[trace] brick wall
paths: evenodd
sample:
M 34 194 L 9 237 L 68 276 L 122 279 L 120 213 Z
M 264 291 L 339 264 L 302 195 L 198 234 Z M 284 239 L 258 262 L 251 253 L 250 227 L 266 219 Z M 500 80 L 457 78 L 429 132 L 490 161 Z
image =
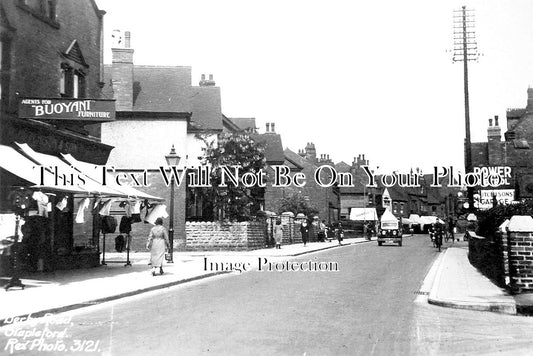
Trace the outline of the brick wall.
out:
M 87 98 L 101 98 L 101 90 L 98 86 L 100 79 L 100 19 L 94 9 L 91 0 L 80 0 L 58 1 L 56 11 L 56 21 L 59 27 L 55 27 L 33 15 L 17 5 L 19 1 L 13 0 L 8 0 L 1 2 L 9 25 L 15 29 L 12 34 L 10 79 L 9 94 L 9 111 L 15 111 L 17 107 L 16 96 L 17 91 L 20 96 L 59 97 L 60 73 L 60 64 L 65 61 L 61 54 L 67 50 L 72 41 L 76 40 L 88 65 L 86 78 L 87 88 Z
M 192 251 L 211 251 L 226 250 L 230 251 L 237 250 L 250 250 L 264 248 L 266 240 L 266 226 L 264 222 L 249 222 L 231 223 L 209 222 L 186 222 L 186 242 L 185 249 Z
M 533 232 L 510 232 L 510 256 L 509 256 L 511 272 L 511 285 L 516 288 L 521 292 L 529 292 L 533 291 Z

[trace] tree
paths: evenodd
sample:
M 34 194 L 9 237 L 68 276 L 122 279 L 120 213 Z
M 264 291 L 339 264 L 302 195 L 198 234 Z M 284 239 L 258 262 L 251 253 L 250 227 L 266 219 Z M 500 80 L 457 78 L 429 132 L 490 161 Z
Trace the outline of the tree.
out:
M 257 180 L 254 184 L 253 180 L 266 166 L 263 146 L 255 142 L 247 134 L 224 133 L 219 136 L 218 143 L 212 142 L 207 145 L 203 163 L 208 164 L 211 168 L 211 187 L 204 190 L 204 194 L 212 204 L 215 217 L 221 220 L 226 219 L 233 221 L 240 221 L 249 220 L 254 213 L 259 210 L 264 197 L 264 188 L 260 187 Z M 228 180 L 228 171 L 232 173 L 238 181 L 236 185 Z M 221 186 L 225 166 L 226 170 L 226 187 Z M 248 187 L 243 184 L 242 178 L 245 174 L 251 179 L 247 181 Z
M 302 213 L 309 217 L 313 216 L 318 214 L 318 210 L 313 206 L 310 205 L 307 200 L 298 193 L 294 193 L 286 197 L 282 198 L 279 210 L 280 214 L 284 212 L 291 212 L 295 214 Z

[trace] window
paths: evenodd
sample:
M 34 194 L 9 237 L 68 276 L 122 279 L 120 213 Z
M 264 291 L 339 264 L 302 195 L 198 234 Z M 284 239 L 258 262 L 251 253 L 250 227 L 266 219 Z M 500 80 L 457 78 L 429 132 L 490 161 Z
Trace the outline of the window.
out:
M 56 14 L 57 0 L 19 0 L 18 5 L 20 8 L 28 12 L 35 17 L 45 22 L 54 27 L 59 28 L 59 25 L 56 21 Z
M 59 85 L 61 97 L 74 98 L 85 98 L 86 93 L 85 73 L 79 70 L 75 70 L 67 64 L 61 64 L 60 84 Z

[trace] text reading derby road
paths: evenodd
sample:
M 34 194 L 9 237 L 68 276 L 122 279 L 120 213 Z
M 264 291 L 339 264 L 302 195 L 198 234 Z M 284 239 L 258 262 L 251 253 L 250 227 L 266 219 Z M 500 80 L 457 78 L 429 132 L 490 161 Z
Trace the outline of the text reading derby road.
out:
M 262 169 L 256 172 L 243 171 L 241 166 L 218 166 L 220 181 L 218 187 L 224 188 L 230 186 L 243 186 L 247 188 L 258 187 L 266 187 L 268 182 L 273 187 L 304 187 L 307 182 L 307 176 L 302 172 L 292 172 L 288 166 L 282 165 L 271 166 L 272 172 L 268 174 Z M 463 174 L 452 167 L 440 167 L 434 166 L 432 181 L 432 187 L 441 187 L 444 182 L 449 187 L 497 187 L 510 184 L 511 172 L 511 167 L 476 167 L 473 172 Z M 179 187 L 188 177 L 189 187 L 203 188 L 212 187 L 212 167 L 203 165 L 198 167 L 179 170 L 177 166 L 159 167 L 159 173 L 167 186 L 173 183 Z M 34 166 L 39 169 L 40 179 L 40 185 L 73 186 L 83 186 L 89 178 L 75 169 L 65 172 L 58 166 Z M 122 186 L 145 187 L 150 186 L 148 170 L 137 173 L 128 173 L 116 171 L 113 166 L 94 166 L 100 175 L 99 184 L 106 185 L 112 183 Z M 420 172 L 398 173 L 383 174 L 378 176 L 367 166 L 361 166 L 368 178 L 367 187 L 377 187 L 377 179 L 381 180 L 382 185 L 386 187 L 398 186 L 403 187 L 420 187 L 420 178 L 424 175 Z M 322 165 L 315 170 L 313 177 L 317 185 L 327 188 L 335 185 L 339 187 L 354 187 L 354 179 L 352 174 L 348 172 L 338 172 L 334 167 L 327 165 Z M 108 171 L 116 172 L 115 177 L 109 178 Z M 115 182 L 108 182 L 112 178 Z

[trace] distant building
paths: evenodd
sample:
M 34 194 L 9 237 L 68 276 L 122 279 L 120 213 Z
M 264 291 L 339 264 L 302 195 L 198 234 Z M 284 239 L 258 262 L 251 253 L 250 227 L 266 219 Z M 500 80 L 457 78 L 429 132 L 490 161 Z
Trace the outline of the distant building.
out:
M 326 188 L 319 185 L 315 179 L 315 173 L 318 168 L 323 165 L 328 165 L 333 167 L 333 162 L 330 160 L 328 155 L 322 155 L 319 160 L 316 157 L 316 151 L 313 143 L 308 143 L 305 149 L 296 153 L 288 149 L 284 150 L 285 159 L 284 164 L 291 169 L 291 174 L 302 172 L 306 178 L 306 182 L 305 186 L 300 188 L 293 185 L 286 188 L 279 188 L 282 198 L 288 197 L 294 194 L 299 195 L 305 199 L 309 206 L 313 207 L 318 210 L 318 216 L 320 220 L 326 220 L 327 223 L 333 223 L 339 221 L 340 215 L 340 197 L 339 188 L 335 185 Z M 328 171 L 326 169 L 323 175 L 324 183 L 328 181 Z
M 478 187 L 475 191 L 477 200 L 481 199 L 484 208 L 492 207 L 492 197 L 506 202 L 533 198 L 533 154 L 531 148 L 533 144 L 533 88 L 527 88 L 527 104 L 525 108 L 507 110 L 507 129 L 502 140 L 498 117 L 489 120 L 489 125 L 487 129 L 487 142 L 472 143 L 472 159 L 474 167 L 501 167 L 505 166 L 511 168 L 511 175 L 507 183 L 496 188 L 484 187 Z

